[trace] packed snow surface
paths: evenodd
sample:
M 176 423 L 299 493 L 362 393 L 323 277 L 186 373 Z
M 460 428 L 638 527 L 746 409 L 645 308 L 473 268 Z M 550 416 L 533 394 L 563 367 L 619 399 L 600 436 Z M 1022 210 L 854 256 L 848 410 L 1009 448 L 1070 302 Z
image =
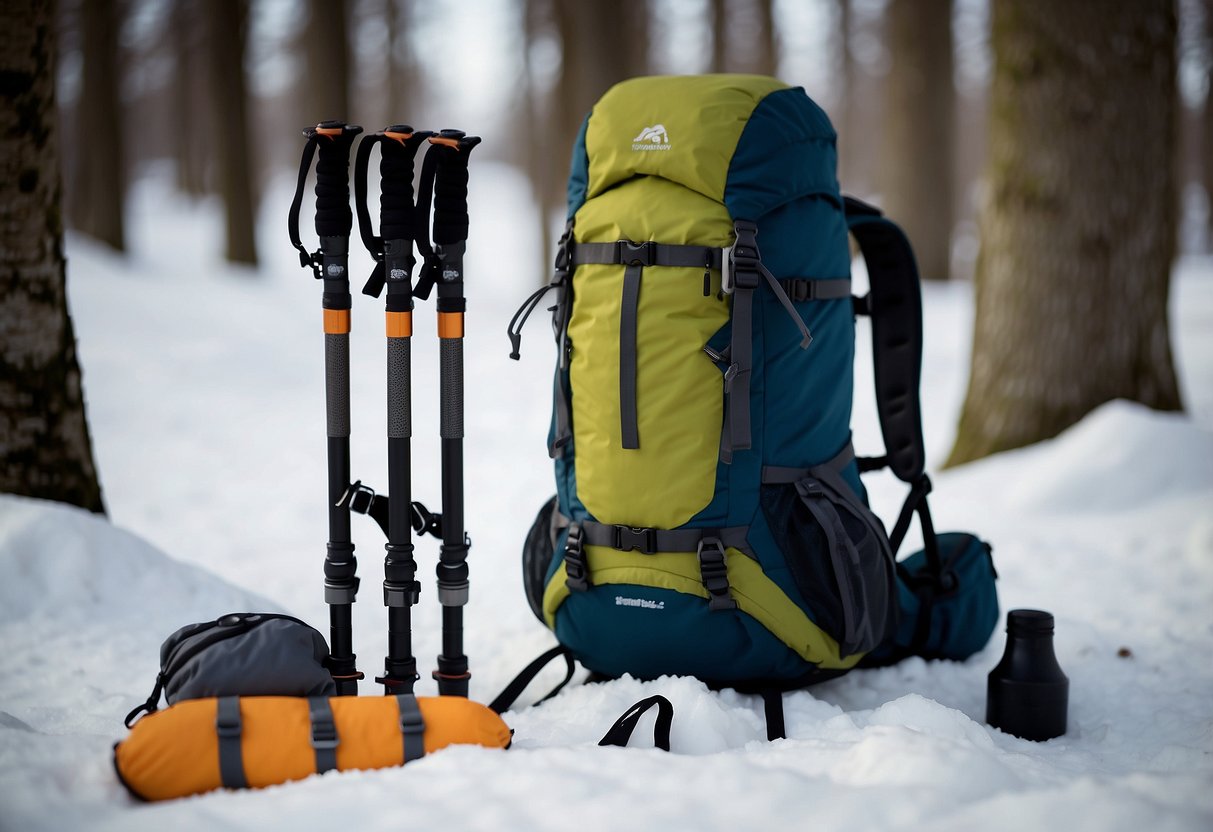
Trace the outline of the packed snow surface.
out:
M 1003 609 L 1035 606 L 1055 613 L 1057 655 L 1071 682 L 1068 734 L 1043 744 L 1016 739 L 984 725 L 986 675 L 1002 655 L 1003 633 L 964 664 L 909 660 L 888 669 L 861 671 L 786 697 L 788 740 L 767 743 L 760 700 L 681 678 L 575 686 L 540 707 L 526 708 L 558 675 L 544 676 L 506 720 L 517 733 L 510 751 L 453 747 L 397 770 L 337 773 L 258 791 L 207 795 L 150 806 L 132 801 L 112 773 L 109 748 L 123 736 L 122 717 L 151 692 L 161 641 L 179 626 L 234 611 L 288 611 L 328 630 L 320 576 L 326 536 L 323 374 L 318 285 L 298 267 L 283 229 L 288 193 L 275 187 L 262 209 L 260 271 L 222 265 L 215 204 L 187 205 L 154 179 L 134 194 L 132 256 L 118 259 L 81 238 L 68 238 L 69 284 L 96 453 L 112 522 L 67 507 L 0 495 L 0 639 L 7 653 L 0 689 L 0 830 L 459 829 L 979 829 L 1207 830 L 1213 827 L 1213 330 L 1213 262 L 1182 260 L 1172 287 L 1173 334 L 1187 413 L 1162 415 L 1125 402 L 1109 403 L 1052 441 L 937 474 L 932 504 L 939 529 L 973 531 L 993 543 Z M 543 321 L 527 330 L 521 365 L 507 360 L 507 316 L 541 277 L 525 185 L 509 170 L 484 163 L 472 175 L 468 292 L 466 473 L 472 596 L 466 619 L 473 697 L 485 702 L 553 640 L 525 605 L 519 567 L 520 541 L 553 485 L 545 450 L 553 350 Z M 969 286 L 927 286 L 923 391 L 929 464 L 937 470 L 951 442 L 965 382 L 972 311 Z M 382 303 L 355 294 L 352 400 L 354 477 L 385 484 Z M 420 305 L 414 342 L 414 497 L 438 506 L 437 359 L 431 306 Z M 364 587 L 355 614 L 355 646 L 368 677 L 382 667 L 386 622 L 377 587 L 382 537 L 370 521 L 355 520 Z M 647 716 L 629 749 L 596 747 L 597 740 L 628 705 L 657 692 L 675 703 L 671 754 L 654 750 Z M 432 580 L 436 543 L 419 542 L 423 603 L 415 612 L 415 650 L 426 670 L 439 650 L 439 616 Z M 880 449 L 862 326 L 854 429 L 861 454 Z M 878 475 L 869 484 L 875 508 L 890 519 L 903 496 L 898 482 Z M 354 276 L 370 267 L 364 255 L 354 256 Z M 435 693 L 426 671 L 417 692 Z

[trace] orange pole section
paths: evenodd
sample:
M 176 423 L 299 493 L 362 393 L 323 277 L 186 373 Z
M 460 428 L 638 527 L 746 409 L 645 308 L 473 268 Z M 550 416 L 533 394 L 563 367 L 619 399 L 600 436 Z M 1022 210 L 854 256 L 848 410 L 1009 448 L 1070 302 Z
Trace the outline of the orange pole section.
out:
M 408 311 L 400 312 L 386 311 L 386 333 L 388 338 L 402 338 L 411 337 L 412 333 L 412 312 Z
M 351 317 L 350 310 L 334 309 L 326 309 L 323 310 L 323 318 L 324 332 L 327 334 L 346 334 L 350 332 L 351 328 Z
M 438 312 L 438 334 L 440 339 L 453 338 L 462 338 L 464 335 L 464 313 L 460 312 Z

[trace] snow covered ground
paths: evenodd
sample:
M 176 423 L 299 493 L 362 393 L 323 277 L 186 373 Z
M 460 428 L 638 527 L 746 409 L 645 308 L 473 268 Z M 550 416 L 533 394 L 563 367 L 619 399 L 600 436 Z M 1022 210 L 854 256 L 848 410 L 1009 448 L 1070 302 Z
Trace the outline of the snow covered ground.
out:
M 256 792 L 218 793 L 154 806 L 133 803 L 112 774 L 108 749 L 123 733 L 122 716 L 150 692 L 161 640 L 180 625 L 240 610 L 286 610 L 328 630 L 320 583 L 325 538 L 323 385 L 318 286 L 298 267 L 285 237 L 286 191 L 273 188 L 262 211 L 260 272 L 228 268 L 218 260 L 220 226 L 213 205 L 189 206 L 153 178 L 137 189 L 132 213 L 133 255 L 119 260 L 80 238 L 68 238 L 69 284 L 98 463 L 112 522 L 52 504 L 0 495 L 0 640 L 8 654 L 0 684 L 0 830 L 384 829 L 753 829 L 1213 829 L 1213 269 L 1213 261 L 1187 258 L 1175 270 L 1172 317 L 1187 414 L 1157 414 L 1127 403 L 1110 403 L 1055 440 L 936 475 L 933 508 L 939 529 L 973 530 L 994 543 L 1003 609 L 1033 605 L 1057 615 L 1057 656 L 1071 680 L 1070 732 L 1043 745 L 1019 740 L 984 726 L 985 677 L 1001 655 L 1003 635 L 963 665 L 909 660 L 893 668 L 860 672 L 786 697 L 789 739 L 767 744 L 758 700 L 679 679 L 573 687 L 546 705 L 506 715 L 517 739 L 509 752 L 455 747 L 398 770 L 336 774 Z M 517 552 L 535 511 L 553 489 L 545 451 L 552 349 L 544 321 L 527 330 L 521 365 L 507 360 L 505 321 L 537 278 L 525 186 L 510 170 L 485 163 L 474 172 L 469 262 L 467 469 L 472 592 L 467 638 L 474 697 L 485 701 L 552 640 L 524 603 Z M 969 286 L 927 287 L 923 394 L 930 465 L 936 469 L 949 447 L 964 388 L 972 310 Z M 354 476 L 385 483 L 382 304 L 361 296 L 353 317 Z M 421 306 L 414 343 L 415 497 L 437 504 L 437 363 L 432 307 Z M 365 588 L 355 614 L 356 648 L 368 676 L 381 667 L 386 624 L 377 589 L 382 538 L 372 522 L 354 522 Z M 674 702 L 673 753 L 594 745 L 625 706 L 658 691 Z M 432 592 L 436 544 L 419 545 L 425 594 L 415 618 L 415 649 L 425 669 L 439 650 L 439 614 Z M 859 452 L 875 451 L 878 437 L 866 351 L 860 350 L 855 427 Z M 876 478 L 869 483 L 877 510 L 889 518 L 903 495 L 896 481 Z

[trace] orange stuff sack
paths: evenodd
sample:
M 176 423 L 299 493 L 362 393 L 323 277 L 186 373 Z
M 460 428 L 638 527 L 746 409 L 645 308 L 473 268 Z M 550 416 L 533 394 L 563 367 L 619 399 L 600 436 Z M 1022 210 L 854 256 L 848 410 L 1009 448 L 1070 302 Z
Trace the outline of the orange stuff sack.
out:
M 150 801 L 177 798 L 221 788 L 257 788 L 290 781 L 331 770 L 370 769 L 398 766 L 455 743 L 506 749 L 511 742 L 511 731 L 498 715 L 483 705 L 460 697 L 418 697 L 404 695 L 379 697 L 228 697 L 185 700 L 137 720 L 126 739 L 114 746 L 114 762 L 120 780 L 134 796 Z

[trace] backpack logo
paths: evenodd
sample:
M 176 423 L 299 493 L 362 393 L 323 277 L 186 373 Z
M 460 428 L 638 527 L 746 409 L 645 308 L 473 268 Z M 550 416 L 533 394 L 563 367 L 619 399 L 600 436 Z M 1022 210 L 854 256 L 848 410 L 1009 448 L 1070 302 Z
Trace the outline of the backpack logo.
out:
M 664 610 L 665 605 L 665 601 L 654 601 L 646 599 L 636 598 L 631 598 L 620 596 L 615 596 L 615 605 L 656 610 Z
M 648 151 L 669 150 L 671 147 L 667 131 L 663 124 L 658 123 L 652 126 L 645 126 L 632 141 L 632 151 Z

